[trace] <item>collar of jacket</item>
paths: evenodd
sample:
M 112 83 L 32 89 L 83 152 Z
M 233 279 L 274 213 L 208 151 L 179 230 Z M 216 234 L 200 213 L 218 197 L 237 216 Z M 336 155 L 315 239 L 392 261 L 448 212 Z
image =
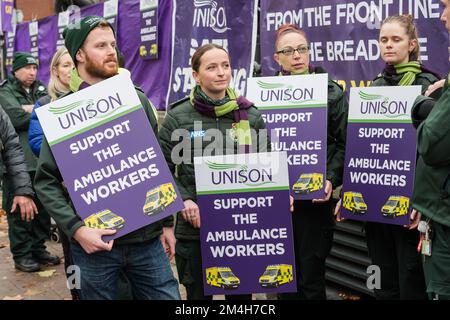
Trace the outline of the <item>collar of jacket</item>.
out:
M 12 85 L 14 88 L 14 90 L 16 90 L 23 94 L 24 95 L 32 94 L 35 90 L 36 86 L 38 82 L 37 80 L 34 81 L 30 87 L 29 86 L 30 91 L 29 93 L 24 89 L 20 81 L 15 77 L 14 78 L 13 82 L 12 80 Z

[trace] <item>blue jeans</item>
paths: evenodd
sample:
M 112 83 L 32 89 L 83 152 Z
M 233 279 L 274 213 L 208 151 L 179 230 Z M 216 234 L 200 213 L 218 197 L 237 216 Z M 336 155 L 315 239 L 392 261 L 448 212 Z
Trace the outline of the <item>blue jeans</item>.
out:
M 77 242 L 72 242 L 71 249 L 74 262 L 80 269 L 80 295 L 82 300 L 114 300 L 117 296 L 118 288 L 117 284 L 120 270 L 122 270 L 130 281 L 133 293 L 134 299 L 173 300 L 180 300 L 180 296 L 177 282 L 172 272 L 169 261 L 164 251 L 161 243 L 158 237 L 148 242 L 128 245 L 113 246 L 111 251 L 102 251 L 88 255 Z

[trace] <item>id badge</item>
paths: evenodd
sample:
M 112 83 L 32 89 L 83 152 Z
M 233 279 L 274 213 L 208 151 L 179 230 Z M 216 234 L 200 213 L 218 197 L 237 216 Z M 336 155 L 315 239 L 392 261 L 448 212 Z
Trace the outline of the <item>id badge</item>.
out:
M 422 242 L 422 246 L 421 251 L 422 254 L 427 256 L 431 256 L 431 241 L 426 239 L 425 238 Z

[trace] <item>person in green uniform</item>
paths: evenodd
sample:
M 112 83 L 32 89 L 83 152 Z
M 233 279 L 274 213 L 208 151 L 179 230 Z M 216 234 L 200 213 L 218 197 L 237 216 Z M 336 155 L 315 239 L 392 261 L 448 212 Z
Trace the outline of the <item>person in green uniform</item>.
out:
M 18 135 L 25 157 L 28 172 L 32 182 L 36 171 L 36 159 L 28 143 L 28 130 L 32 109 L 37 100 L 48 94 L 45 86 L 36 78 L 37 70 L 37 61 L 31 54 L 24 52 L 16 52 L 13 61 L 12 77 L 0 84 L 0 103 L 9 117 Z M 31 221 L 23 221 L 18 213 L 8 213 L 7 217 L 9 228 L 8 230 L 11 250 L 15 264 L 16 269 L 26 272 L 34 272 L 40 270 L 41 264 L 50 265 L 56 265 L 60 263 L 60 258 L 48 252 L 45 246 L 45 241 L 49 238 L 50 230 L 50 217 L 37 197 L 36 202 L 39 214 Z M 14 196 L 12 192 L 12 183 L 8 175 L 4 175 L 3 206 L 7 212 L 11 211 L 12 200 Z
M 417 251 L 417 245 L 419 241 L 419 233 L 416 228 L 420 219 L 420 214 L 413 210 L 410 217 L 410 224 L 406 226 L 369 222 L 365 223 L 366 238 L 369 255 L 373 264 L 379 266 L 381 272 L 380 279 L 380 288 L 374 288 L 375 298 L 382 300 L 395 300 L 399 299 L 414 300 L 426 299 L 425 285 L 420 255 Z M 372 83 L 372 86 L 398 86 L 421 85 L 423 94 L 430 85 L 438 80 L 437 75 L 425 69 L 420 62 L 420 50 L 417 30 L 412 16 L 408 15 L 388 16 L 382 23 L 379 36 L 379 45 L 382 59 L 386 64 L 385 68 Z
M 262 116 L 253 104 L 244 97 L 239 95 L 230 87 L 231 73 L 230 57 L 224 48 L 215 44 L 206 44 L 196 50 L 191 60 L 194 79 L 197 84 L 192 90 L 189 96 L 171 105 L 162 124 L 159 137 L 163 153 L 171 171 L 174 175 L 177 186 L 181 193 L 185 208 L 177 214 L 175 233 L 177 240 L 175 256 L 180 283 L 185 286 L 188 300 L 205 300 L 213 298 L 204 294 L 200 238 L 202 214 L 197 204 L 194 164 L 193 156 L 201 156 L 206 148 L 214 153 L 208 155 L 215 155 L 270 151 L 270 143 Z M 172 154 L 183 142 L 172 136 L 177 136 L 177 132 L 184 133 L 190 137 L 190 145 L 182 148 L 191 152 Z M 232 299 L 251 299 L 251 295 L 233 295 Z
M 82 300 L 115 299 L 119 298 L 118 279 L 121 272 L 129 279 L 134 299 L 180 299 L 178 284 L 171 269 L 169 261 L 174 255 L 175 247 L 175 238 L 173 234 L 173 217 L 171 216 L 146 226 L 112 241 L 105 242 L 101 236 L 114 234 L 117 230 L 107 229 L 103 230 L 88 227 L 74 209 L 61 175 L 48 143 L 44 137 L 41 147 L 35 180 L 36 193 L 40 196 L 49 213 L 70 240 L 70 248 L 73 261 L 80 269 L 80 280 L 79 295 Z M 116 52 L 116 40 L 113 28 L 104 18 L 96 16 L 86 16 L 74 24 L 69 25 L 64 31 L 65 45 L 77 68 L 72 71 L 69 95 L 74 93 L 118 74 L 118 64 Z M 154 108 L 140 88 L 135 89 L 150 125 L 157 135 L 158 129 Z
M 328 117 L 327 140 L 327 165 L 325 193 L 322 199 L 306 200 L 295 200 L 294 205 L 294 211 L 292 216 L 294 237 L 294 246 L 296 262 L 297 293 L 279 294 L 279 299 L 295 299 L 318 300 L 326 299 L 325 284 L 325 260 L 331 249 L 335 222 L 333 216 L 331 195 L 333 189 L 341 185 L 343 171 L 348 109 L 348 103 L 342 89 L 336 82 L 328 80 Z M 324 69 L 310 65 L 309 44 L 305 33 L 292 24 L 287 24 L 279 27 L 276 34 L 274 59 L 280 66 L 279 76 L 290 75 L 296 75 L 300 77 L 305 74 L 326 73 Z
M 429 250 L 423 251 L 423 264 L 425 279 L 426 291 L 429 299 L 450 300 L 450 125 L 450 78 L 447 74 L 446 79 L 438 82 L 430 87 L 425 94 L 429 96 L 437 89 L 441 89 L 441 95 L 431 108 L 425 108 L 428 113 L 426 118 L 420 117 L 421 121 L 417 131 L 418 157 L 416 169 L 415 181 L 412 204 L 415 209 L 422 214 L 423 235 L 421 245 L 425 246 L 425 240 L 430 242 Z M 442 11 L 441 20 L 450 34 L 450 0 L 441 0 Z M 418 104 L 414 109 L 425 109 Z M 415 113 L 420 115 L 420 110 Z M 430 100 L 429 98 L 419 100 Z
M 381 271 L 381 288 L 374 290 L 377 299 L 405 299 L 409 300 L 418 299 L 426 299 L 425 285 L 420 254 L 416 251 L 419 240 L 419 233 L 416 228 L 421 215 L 414 210 L 411 215 L 411 220 L 409 226 L 403 226 L 371 222 L 367 222 L 365 227 L 369 254 L 372 259 L 372 263 L 379 266 Z M 373 82 L 371 86 L 397 86 L 420 85 L 424 93 L 429 86 L 438 80 L 437 75 L 425 69 L 420 62 L 420 49 L 417 30 L 412 15 L 388 16 L 381 25 L 379 40 L 381 56 L 386 65 L 384 69 Z

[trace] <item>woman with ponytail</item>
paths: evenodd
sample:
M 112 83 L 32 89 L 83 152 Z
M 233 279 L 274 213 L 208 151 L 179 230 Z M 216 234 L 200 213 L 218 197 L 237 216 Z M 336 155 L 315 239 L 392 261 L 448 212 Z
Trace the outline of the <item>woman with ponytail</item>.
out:
M 325 193 L 322 199 L 308 200 L 299 200 L 294 202 L 293 223 L 295 258 L 296 257 L 296 273 L 298 293 L 280 294 L 280 299 L 297 299 L 320 300 L 326 299 L 325 284 L 325 260 L 330 251 L 332 244 L 334 225 L 331 194 L 332 190 L 342 184 L 348 107 L 348 103 L 342 89 L 336 82 L 328 80 L 328 117 L 327 140 L 327 167 Z M 310 62 L 308 41 L 305 33 L 292 24 L 281 25 L 276 34 L 274 59 L 279 64 L 280 68 L 278 75 L 282 76 L 289 75 L 300 75 L 319 73 L 327 73 L 323 68 L 311 66 Z
M 397 86 L 422 85 L 422 93 L 424 93 L 429 86 L 438 80 L 438 75 L 424 68 L 420 61 L 420 48 L 417 31 L 412 15 L 401 15 L 399 16 L 388 16 L 382 23 L 380 31 L 379 42 L 381 56 L 386 64 L 384 69 L 373 82 L 372 86 Z
M 40 149 L 43 137 L 43 130 L 37 117 L 36 110 L 42 106 L 56 100 L 61 96 L 70 91 L 69 86 L 71 76 L 71 72 L 74 67 L 73 61 L 65 47 L 61 47 L 53 56 L 50 67 L 50 78 L 48 88 L 48 92 L 49 94 L 39 99 L 34 106 L 30 121 L 28 136 L 30 146 L 35 155 L 38 157 L 40 153 Z
M 367 222 L 365 227 L 369 254 L 372 260 L 372 264 L 379 266 L 381 271 L 381 289 L 375 289 L 376 299 L 427 299 L 420 253 L 416 252 L 419 241 L 419 234 L 417 227 L 421 215 L 414 210 L 411 215 L 410 225 L 404 226 Z M 373 82 L 372 86 L 400 86 L 421 85 L 423 94 L 430 85 L 438 80 L 437 75 L 425 69 L 420 62 L 420 48 L 418 38 L 417 28 L 411 15 L 388 16 L 381 24 L 379 43 L 381 56 L 386 64 L 384 69 Z
M 416 299 L 426 299 L 425 284 L 420 254 L 416 251 L 419 241 L 419 233 L 416 228 L 420 220 L 420 214 L 413 209 L 410 219 L 410 224 L 406 226 L 368 222 L 365 226 L 367 245 L 373 265 L 377 265 L 381 272 L 381 287 L 374 290 L 377 299 L 405 299 L 409 300 Z M 420 51 L 417 30 L 411 15 L 401 15 L 399 16 L 389 16 L 382 22 L 379 37 L 379 45 L 382 58 L 386 64 L 384 69 L 373 82 L 371 86 L 400 86 L 421 85 L 423 94 L 431 84 L 437 81 L 438 77 L 433 73 L 425 69 L 420 62 Z M 339 215 L 340 203 L 336 206 L 336 215 Z M 413 122 L 418 118 L 414 116 L 414 111 L 420 108 L 413 108 Z M 421 108 L 420 113 L 424 113 L 426 108 Z

